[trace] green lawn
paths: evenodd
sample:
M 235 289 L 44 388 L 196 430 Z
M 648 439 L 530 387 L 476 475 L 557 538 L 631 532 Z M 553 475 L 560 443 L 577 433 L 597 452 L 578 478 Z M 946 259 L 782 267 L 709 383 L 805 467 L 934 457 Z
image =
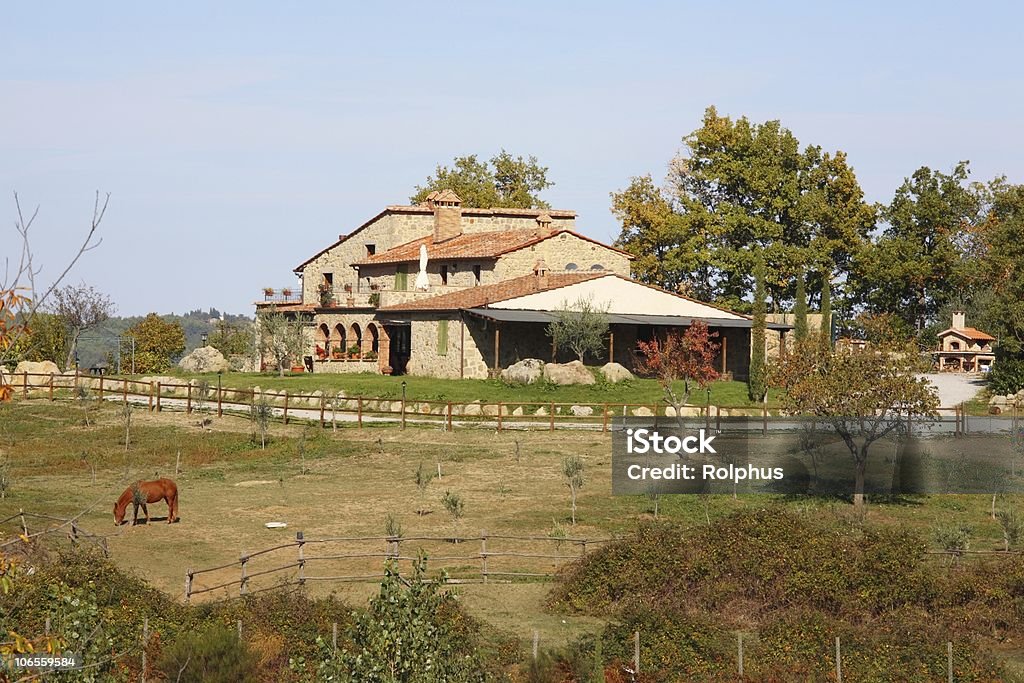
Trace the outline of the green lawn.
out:
M 653 404 L 663 402 L 663 390 L 656 380 L 636 379 L 616 384 L 602 382 L 592 385 L 559 386 L 547 383 L 512 385 L 499 380 L 441 379 L 418 376 L 392 377 L 369 373 L 349 374 L 289 374 L 282 378 L 270 373 L 231 373 L 220 378 L 224 387 L 245 388 L 256 386 L 267 389 L 307 392 L 318 390 L 331 393 L 342 390 L 349 396 L 397 399 L 402 398 L 402 383 L 406 383 L 406 399 L 411 400 L 434 400 L 464 403 L 479 400 L 484 402 L 579 403 Z M 752 405 L 747 396 L 747 384 L 735 381 L 711 384 L 711 404 L 718 406 L 743 407 Z M 691 394 L 690 404 L 705 405 L 708 399 L 707 391 L 698 389 Z M 204 378 L 214 386 L 217 381 L 217 375 L 192 375 L 181 373 L 182 378 Z M 770 395 L 769 406 L 775 403 Z

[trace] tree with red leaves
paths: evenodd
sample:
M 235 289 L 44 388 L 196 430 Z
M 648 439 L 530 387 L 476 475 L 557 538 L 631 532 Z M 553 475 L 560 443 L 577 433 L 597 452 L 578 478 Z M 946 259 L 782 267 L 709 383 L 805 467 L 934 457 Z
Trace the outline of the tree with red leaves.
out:
M 713 341 L 719 334 L 711 333 L 706 323 L 700 320 L 694 320 L 684 333 L 670 332 L 664 340 L 655 339 L 649 342 L 639 341 L 638 345 L 642 356 L 638 361 L 637 368 L 641 374 L 650 375 L 657 379 L 663 388 L 666 400 L 675 410 L 679 428 L 683 429 L 682 410 L 695 388 L 705 388 L 720 375 L 714 368 L 714 360 L 721 344 Z

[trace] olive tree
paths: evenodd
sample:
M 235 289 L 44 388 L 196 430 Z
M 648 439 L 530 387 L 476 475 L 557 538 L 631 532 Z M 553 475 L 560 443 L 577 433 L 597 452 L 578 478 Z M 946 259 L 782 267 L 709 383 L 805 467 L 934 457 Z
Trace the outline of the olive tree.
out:
M 605 346 L 604 340 L 608 332 L 609 326 L 607 310 L 598 306 L 589 298 L 580 298 L 571 305 L 564 300 L 555 314 L 555 319 L 547 326 L 547 333 L 557 350 L 570 350 L 582 363 L 587 354 L 594 356 L 601 356 Z

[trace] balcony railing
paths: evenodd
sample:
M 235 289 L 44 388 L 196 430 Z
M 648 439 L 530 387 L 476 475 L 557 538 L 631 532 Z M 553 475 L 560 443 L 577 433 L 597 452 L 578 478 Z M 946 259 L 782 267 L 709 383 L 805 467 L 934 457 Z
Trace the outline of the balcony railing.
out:
M 302 303 L 302 291 L 300 288 L 282 287 L 277 289 L 267 287 L 262 290 L 263 297 L 263 301 L 269 303 Z

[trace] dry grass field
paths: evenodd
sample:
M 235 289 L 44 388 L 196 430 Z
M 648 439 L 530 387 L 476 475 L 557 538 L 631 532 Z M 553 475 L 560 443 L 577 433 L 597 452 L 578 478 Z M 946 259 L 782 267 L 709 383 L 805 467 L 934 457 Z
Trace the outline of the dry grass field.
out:
M 123 419 L 119 405 L 92 406 L 88 428 L 81 404 L 24 400 L 0 407 L 0 460 L 6 457 L 10 489 L 0 503 L 0 518 L 24 510 L 66 516 L 82 513 L 80 525 L 88 531 L 106 534 L 113 559 L 172 595 L 182 598 L 186 571 L 236 561 L 240 555 L 291 541 L 300 529 L 306 538 L 384 536 L 388 514 L 402 526 L 402 536 L 452 536 L 453 521 L 440 500 L 447 489 L 462 496 L 465 512 L 457 528 L 461 536 L 500 535 L 605 538 L 632 530 L 638 521 L 652 517 L 651 499 L 610 496 L 610 436 L 592 432 L 502 432 L 466 429 L 453 434 L 433 428 L 321 428 L 274 424 L 266 450 L 252 443 L 250 422 L 238 417 L 216 418 L 204 429 L 194 414 L 133 412 L 129 449 L 125 451 Z M 536 628 L 547 643 L 558 644 L 598 625 L 593 618 L 552 614 L 542 607 L 550 583 L 541 580 L 457 585 L 457 593 L 472 612 L 526 640 Z M 973 548 L 996 548 L 1001 537 L 997 523 L 988 517 L 989 496 L 935 496 L 870 506 L 868 514 L 876 519 L 919 527 L 926 535 L 939 524 L 968 524 L 974 529 Z M 175 477 L 180 491 L 180 523 L 166 524 L 164 503 L 150 505 L 152 524 L 114 528 L 111 504 L 131 481 L 158 476 Z M 697 525 L 742 507 L 774 504 L 768 496 L 667 496 L 660 502 L 660 515 Z M 442 561 L 453 576 L 479 576 L 479 540 L 461 543 L 406 541 L 401 554 L 412 555 L 420 548 L 433 557 L 467 555 L 466 561 Z M 307 563 L 306 576 L 374 573 L 382 570 L 379 556 Z M 570 526 L 569 491 L 560 470 L 563 458 L 574 453 L 584 458 L 586 482 L 578 500 L 578 525 Z M 487 550 L 576 556 L 581 548 L 569 542 L 494 541 L 489 541 Z M 382 541 L 307 546 L 306 557 L 329 554 L 377 554 L 385 551 Z M 491 558 L 488 570 L 553 571 L 562 562 L 543 558 Z M 311 591 L 333 592 L 359 603 L 376 588 L 373 583 L 310 582 Z M 801 498 L 783 503 L 815 513 L 849 515 L 851 506 L 840 500 Z M 296 549 L 290 548 L 251 560 L 249 574 L 296 560 Z M 196 589 L 239 578 L 237 567 L 195 578 Z M 414 480 L 419 464 L 443 477 L 431 481 L 422 499 Z M 253 578 L 250 589 L 274 585 L 275 578 L 292 572 Z M 17 524 L 0 525 L 0 543 L 17 534 Z M 237 594 L 237 586 L 204 594 L 201 599 Z M 265 522 L 286 522 L 287 529 L 267 529 Z M 174 475 L 180 452 L 180 473 Z

